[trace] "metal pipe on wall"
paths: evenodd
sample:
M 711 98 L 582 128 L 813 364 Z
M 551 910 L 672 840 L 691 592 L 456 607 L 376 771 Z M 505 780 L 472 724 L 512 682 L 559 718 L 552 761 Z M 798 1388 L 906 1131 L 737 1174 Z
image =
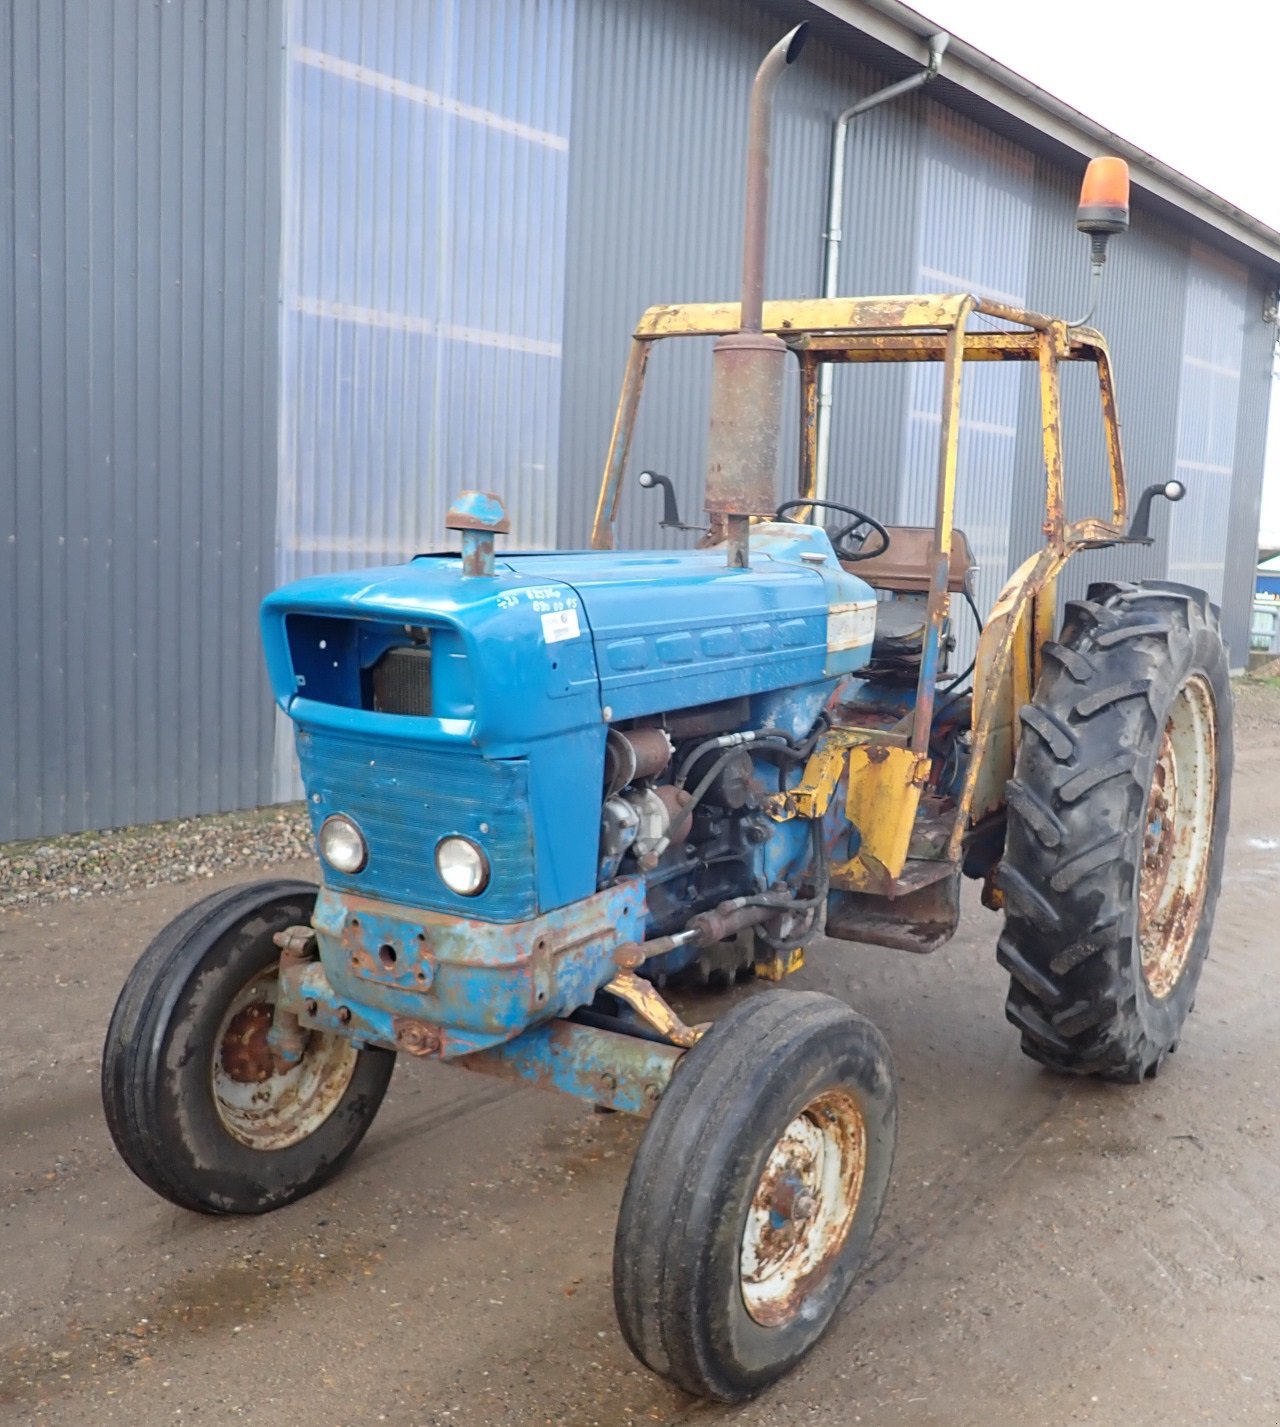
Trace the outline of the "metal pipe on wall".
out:
M 928 62 L 924 69 L 873 93 L 842 111 L 833 124 L 821 295 L 827 298 L 839 297 L 839 265 L 843 235 L 842 228 L 848 128 L 853 120 L 874 108 L 926 84 L 938 74 L 950 37 L 942 31 L 930 36 Z M 828 492 L 830 426 L 834 369 L 832 363 L 821 363 L 818 375 L 818 402 L 815 441 L 816 497 L 825 500 Z

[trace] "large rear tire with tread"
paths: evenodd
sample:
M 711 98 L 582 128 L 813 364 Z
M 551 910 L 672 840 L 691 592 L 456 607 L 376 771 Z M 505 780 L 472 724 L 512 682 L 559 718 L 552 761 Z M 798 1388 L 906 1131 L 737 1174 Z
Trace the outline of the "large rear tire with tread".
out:
M 1006 1011 L 1028 1056 L 1055 1070 L 1131 1082 L 1153 1075 L 1178 1044 L 1207 954 L 1227 835 L 1232 758 L 1231 691 L 1218 611 L 1201 591 L 1169 582 L 1093 585 L 1085 601 L 1068 604 L 1060 640 L 1045 647 L 1044 669 L 1031 702 L 1023 708 L 1015 773 L 1007 788 L 1007 844 L 998 877 L 1006 915 L 997 960 L 1011 975 Z

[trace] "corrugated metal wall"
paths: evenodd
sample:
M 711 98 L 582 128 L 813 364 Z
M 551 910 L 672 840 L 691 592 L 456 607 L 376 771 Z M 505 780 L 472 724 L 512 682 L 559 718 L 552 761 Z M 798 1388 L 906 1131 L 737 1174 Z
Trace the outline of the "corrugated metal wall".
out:
M 1135 494 L 1149 484 L 1170 479 L 1174 472 L 1177 426 L 1169 393 L 1176 393 L 1180 376 L 1187 241 L 1155 223 L 1139 208 L 1130 232 L 1109 245 L 1105 273 L 1092 322 L 1107 336 L 1114 357 L 1129 489 Z M 1091 304 L 1085 242 L 1073 230 L 1079 178 L 1041 161 L 1037 165 L 1028 298 L 1031 307 L 1074 317 L 1085 314 Z M 1064 462 L 1067 480 L 1067 514 L 1071 520 L 1109 511 L 1109 485 L 1096 374 L 1088 366 L 1062 368 Z M 1018 461 L 1021 477 L 1015 492 L 1011 550 L 1016 564 L 1042 544 L 1044 492 L 1038 388 L 1034 376 L 1026 374 L 1020 411 Z M 1063 580 L 1064 597 L 1079 597 L 1090 581 L 1111 575 L 1132 579 L 1165 575 L 1170 507 L 1159 501 L 1153 511 L 1154 546 L 1084 553 L 1074 558 Z
M 939 106 L 926 104 L 918 173 L 916 263 L 911 286 L 918 291 L 972 291 L 1015 306 L 1026 306 L 1029 281 L 1034 169 L 1032 159 L 1012 143 Z M 1031 375 L 1028 367 L 994 364 L 970 366 L 963 377 L 955 518 L 980 566 L 973 585 L 977 605 L 983 612 L 993 604 L 1011 567 L 1011 509 L 1017 475 L 1019 398 Z M 930 363 L 908 368 L 907 433 L 896 514 L 899 523 L 932 526 L 935 511 L 943 384 L 942 366 Z M 977 631 L 967 613 L 959 611 L 956 622 L 956 668 L 966 667 L 976 650 Z M 979 314 L 971 320 L 975 331 L 1000 325 Z
M 448 496 L 468 483 L 504 491 L 523 544 L 585 541 L 631 325 L 649 302 L 732 296 L 738 288 L 746 92 L 760 55 L 781 30 L 778 8 L 729 0 L 14 0 L 0 17 L 0 221 L 14 280 L 0 282 L 0 435 L 16 476 L 0 493 L 0 764 L 0 839 L 252 805 L 290 788 L 283 756 L 272 779 L 272 719 L 258 652 L 256 602 L 273 580 L 437 545 Z M 1194 492 L 1178 511 L 1157 504 L 1155 547 L 1081 557 L 1070 580 L 1183 572 L 1221 591 L 1237 663 L 1244 660 L 1270 364 L 1262 277 L 1230 266 L 1138 207 L 1132 234 L 1114 245 L 1097 320 L 1115 350 L 1132 490 L 1181 472 Z M 1073 315 L 1087 304 L 1086 249 L 1071 225 L 1077 177 L 940 105 L 925 90 L 862 117 L 851 129 L 842 288 L 852 293 L 967 286 Z M 1043 491 L 1034 374 L 980 367 L 966 378 L 960 517 L 983 559 L 982 597 L 1038 542 Z M 928 520 L 938 373 L 894 368 L 836 372 L 831 493 L 897 519 Z M 830 123 L 839 109 L 885 82 L 845 53 L 816 41 L 780 89 L 768 291 L 801 297 L 818 291 Z M 632 460 L 672 474 L 691 520 L 700 516 L 708 352 L 687 344 L 658 351 Z M 1096 391 L 1084 369 L 1067 372 L 1065 434 L 1073 516 L 1106 507 Z M 657 507 L 632 484 L 623 496 L 622 542 L 659 542 Z
M 0 754 L 0 841 L 262 803 L 270 794 L 271 717 L 258 644 L 256 606 L 273 575 L 280 7 L 278 1 L 8 0 L 0 12 L 0 355 Z
M 1240 398 L 1242 352 L 1246 321 L 1247 273 L 1197 245 L 1192 246 L 1185 282 L 1182 358 L 1178 393 L 1175 474 L 1187 486 L 1187 494 L 1170 526 L 1168 568 L 1170 578 L 1207 590 L 1214 602 L 1221 602 Z
M 574 80 L 561 449 L 560 543 L 577 546 L 586 540 L 631 328 L 650 302 L 723 299 L 739 290 L 747 91 L 761 54 L 780 34 L 780 20 L 738 0 L 629 4 L 611 0 L 578 0 L 575 27 Z M 819 292 L 829 129 L 834 113 L 878 84 L 876 76 L 846 56 L 813 44 L 778 91 L 767 291 L 805 297 Z M 634 472 L 649 467 L 672 475 L 687 520 L 701 519 L 709 343 L 685 341 L 661 345 L 653 354 L 641 418 L 633 444 L 633 480 L 621 498 L 620 543 L 674 543 L 658 526 L 654 499 L 634 486 Z M 908 101 L 893 124 L 873 114 L 857 129 L 853 173 L 875 172 L 886 190 L 902 190 L 909 202 L 862 209 L 851 203 L 846 247 L 868 254 L 880 290 L 907 290 L 914 268 L 913 176 L 918 166 L 919 105 Z M 831 494 L 843 500 L 855 489 L 877 510 L 896 498 L 903 432 L 897 415 L 906 396 L 900 372 L 880 372 L 851 399 L 847 372 L 837 373 Z M 782 450 L 794 452 L 794 402 Z M 857 450 L 858 471 L 851 470 L 847 453 Z
M 1252 609 L 1262 491 L 1261 473 L 1266 466 L 1268 440 L 1280 443 L 1280 430 L 1268 431 L 1269 422 L 1280 422 L 1280 358 L 1276 328 L 1257 319 L 1274 298 L 1276 287 L 1255 274 L 1250 280 L 1244 306 L 1239 405 L 1234 451 L 1234 476 L 1230 490 L 1230 515 L 1227 529 L 1223 600 L 1224 631 L 1232 652 L 1232 663 L 1243 665 L 1247 658 Z

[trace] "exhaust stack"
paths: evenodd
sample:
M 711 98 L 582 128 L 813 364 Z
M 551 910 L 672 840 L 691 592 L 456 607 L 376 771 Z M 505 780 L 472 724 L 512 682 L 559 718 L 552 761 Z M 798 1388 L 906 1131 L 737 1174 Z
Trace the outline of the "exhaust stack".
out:
M 729 566 L 745 569 L 749 561 L 749 524 L 751 515 L 771 515 L 776 507 L 776 477 L 781 429 L 785 344 L 776 336 L 762 332 L 762 317 L 774 91 L 784 71 L 797 59 L 807 35 L 804 23 L 786 34 L 766 55 L 757 72 L 751 93 L 748 142 L 740 330 L 717 340 L 713 355 L 705 508 L 711 518 L 724 518 Z

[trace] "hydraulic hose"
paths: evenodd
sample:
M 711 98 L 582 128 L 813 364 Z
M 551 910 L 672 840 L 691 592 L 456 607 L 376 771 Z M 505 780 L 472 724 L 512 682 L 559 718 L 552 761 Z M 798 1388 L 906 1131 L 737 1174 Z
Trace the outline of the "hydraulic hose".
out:
M 743 732 L 721 735 L 704 740 L 682 759 L 673 781 L 677 787 L 683 787 L 687 776 L 700 759 L 708 753 L 718 749 L 734 750 L 775 740 L 784 742 L 791 746 L 796 746 L 798 740 L 783 731 L 777 730 L 751 730 Z

